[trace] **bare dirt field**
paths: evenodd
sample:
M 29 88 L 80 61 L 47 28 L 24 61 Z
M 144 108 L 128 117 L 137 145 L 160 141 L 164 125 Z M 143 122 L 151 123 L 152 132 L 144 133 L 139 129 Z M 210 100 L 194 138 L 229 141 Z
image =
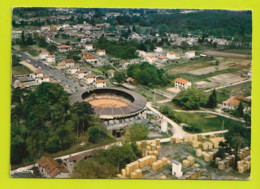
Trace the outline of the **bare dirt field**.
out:
M 243 54 L 233 53 L 221 52 L 217 51 L 213 51 L 209 50 L 210 51 L 204 51 L 203 53 L 208 55 L 217 56 L 225 57 L 234 58 L 241 58 L 245 59 L 250 57 L 250 56 Z
M 88 102 L 92 105 L 96 107 L 109 108 L 114 108 L 125 107 L 129 105 L 127 103 L 117 99 L 95 99 L 93 100 L 89 100 Z
M 245 79 L 241 77 L 240 74 L 237 74 L 229 73 L 227 74 L 222 74 L 208 78 L 208 80 L 210 80 L 212 82 L 216 83 L 218 85 L 225 85 L 230 84 L 244 80 Z
M 25 61 L 21 61 L 21 62 L 18 63 L 21 64 L 25 66 L 30 69 L 30 70 L 34 72 L 35 71 L 38 69 L 36 68 L 32 65 L 29 63 Z

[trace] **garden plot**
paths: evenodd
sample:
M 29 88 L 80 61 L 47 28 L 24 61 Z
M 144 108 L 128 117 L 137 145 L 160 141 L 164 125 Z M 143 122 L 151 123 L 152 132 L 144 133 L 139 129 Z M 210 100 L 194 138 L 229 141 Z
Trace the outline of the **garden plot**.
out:
M 245 79 L 241 77 L 240 74 L 226 73 L 228 74 L 221 74 L 216 76 L 210 77 L 208 79 L 209 81 L 213 82 L 217 85 L 227 85 L 238 82 L 243 80 Z

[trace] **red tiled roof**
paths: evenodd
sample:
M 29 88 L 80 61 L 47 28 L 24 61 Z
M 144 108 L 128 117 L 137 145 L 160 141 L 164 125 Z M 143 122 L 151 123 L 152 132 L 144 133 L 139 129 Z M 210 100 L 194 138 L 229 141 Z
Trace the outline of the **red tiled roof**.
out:
M 48 175 L 53 178 L 58 174 L 61 172 L 68 173 L 70 172 L 56 161 L 49 157 L 44 157 L 44 156 L 39 160 L 37 161 L 39 162 L 37 162 L 39 166 L 40 167 L 44 168 Z
M 74 63 L 74 60 L 72 59 L 65 59 L 64 62 L 67 63 Z
M 172 51 L 170 52 L 168 53 L 170 54 L 176 54 L 176 53 Z
M 87 75 L 86 78 L 95 78 L 97 76 L 95 75 Z
M 229 99 L 225 101 L 222 102 L 228 104 L 232 106 L 238 106 L 240 102 L 241 101 L 239 101 L 235 99 Z
M 66 45 L 59 45 L 61 46 L 56 47 L 60 49 L 65 48 L 70 48 L 70 46 Z
M 187 84 L 189 81 L 186 80 L 181 78 L 176 78 L 175 81 L 176 83 L 176 81 L 183 84 Z
M 44 72 L 42 71 L 35 71 L 34 74 L 42 74 Z
M 162 55 L 157 57 L 160 59 L 167 59 L 167 57 Z
M 96 83 L 105 83 L 107 81 L 105 80 L 97 80 Z
M 82 70 L 78 72 L 79 74 L 82 73 L 87 73 L 89 71 L 85 70 Z
M 97 59 L 97 57 L 95 56 L 86 56 L 83 58 L 88 59 Z

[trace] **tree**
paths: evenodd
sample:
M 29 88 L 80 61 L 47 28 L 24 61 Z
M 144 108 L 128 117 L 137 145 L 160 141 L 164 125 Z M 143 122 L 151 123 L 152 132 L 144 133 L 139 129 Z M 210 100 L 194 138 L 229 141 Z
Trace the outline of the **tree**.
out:
M 244 118 L 244 107 L 242 102 L 240 102 L 238 106 L 235 110 L 234 114 L 237 116 L 242 118 L 243 116 Z
M 105 137 L 105 133 L 96 126 L 92 127 L 91 126 L 88 130 L 88 141 L 92 143 L 97 143 L 104 135 Z
M 240 124 L 233 126 L 230 130 L 229 128 L 229 132 L 225 135 L 225 139 L 226 139 L 228 144 L 229 144 L 231 149 L 233 149 L 233 152 L 231 152 L 235 155 L 235 159 L 234 168 L 238 167 L 237 166 L 237 162 L 239 159 L 239 150 L 244 147 L 246 146 L 250 146 L 251 144 L 251 129 L 246 128 L 244 125 Z
M 212 94 L 210 95 L 206 106 L 209 108 L 213 109 L 217 107 L 217 97 L 215 88 L 212 92 Z
M 175 102 L 186 109 L 190 110 L 197 109 L 202 106 L 205 106 L 207 101 L 206 102 L 206 97 L 204 92 L 202 90 L 196 89 L 192 87 L 192 88 L 185 90 L 183 90 L 171 101 Z
M 126 77 L 124 73 L 122 72 L 117 72 L 119 71 L 115 72 L 114 77 L 115 81 L 119 83 L 121 83 L 125 81 Z
M 17 55 L 12 55 L 12 66 L 16 66 L 20 65 L 19 62 L 21 61 L 20 57 L 16 56 Z
M 53 44 L 49 44 L 47 47 L 48 52 L 50 52 L 52 54 L 56 52 L 57 50 L 57 46 L 56 46 Z
M 141 140 L 146 138 L 149 132 L 149 128 L 148 125 L 143 124 L 139 123 L 135 123 L 129 127 L 130 138 L 132 141 L 136 141 Z

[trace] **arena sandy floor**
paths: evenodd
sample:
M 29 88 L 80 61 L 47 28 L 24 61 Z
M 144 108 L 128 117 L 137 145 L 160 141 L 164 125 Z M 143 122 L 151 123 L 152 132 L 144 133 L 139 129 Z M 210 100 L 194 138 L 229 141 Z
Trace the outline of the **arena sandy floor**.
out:
M 92 106 L 106 108 L 117 108 L 129 106 L 128 105 L 127 103 L 117 99 L 94 99 L 92 100 L 87 101 L 92 105 Z

